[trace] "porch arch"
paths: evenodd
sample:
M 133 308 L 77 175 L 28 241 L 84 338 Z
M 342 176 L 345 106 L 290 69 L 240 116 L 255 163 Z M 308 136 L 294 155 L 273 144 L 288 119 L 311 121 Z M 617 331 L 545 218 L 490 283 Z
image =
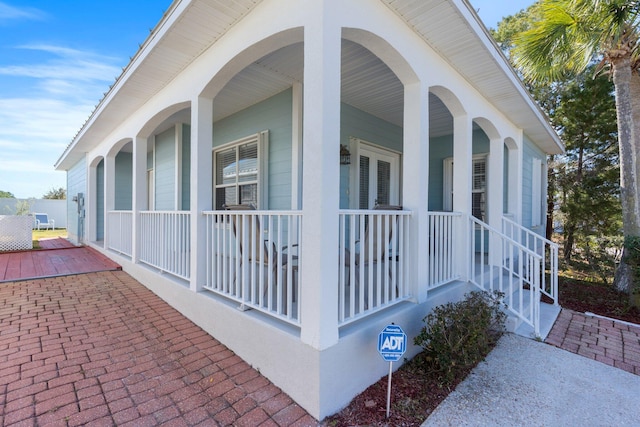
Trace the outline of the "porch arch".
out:
M 278 32 L 261 40 L 254 44 L 246 47 L 240 51 L 219 70 L 208 82 L 204 87 L 199 96 L 208 99 L 212 99 L 239 73 L 246 68 L 252 63 L 284 47 L 303 42 L 304 38 L 304 30 L 302 26 Z
M 467 113 L 462 103 L 457 95 L 453 91 L 443 86 L 436 85 L 429 87 L 429 92 L 437 96 L 447 108 L 454 118 L 466 115 Z
M 378 35 L 367 30 L 348 27 L 342 27 L 342 38 L 351 41 L 360 45 L 367 49 L 384 63 L 393 72 L 403 85 L 415 84 L 419 82 L 419 77 L 407 60 L 386 40 Z
M 191 102 L 187 101 L 178 103 L 168 106 L 154 115 L 143 125 L 135 137 L 139 138 L 146 138 L 150 137 L 155 130 L 163 123 L 173 115 L 179 112 L 191 107 Z

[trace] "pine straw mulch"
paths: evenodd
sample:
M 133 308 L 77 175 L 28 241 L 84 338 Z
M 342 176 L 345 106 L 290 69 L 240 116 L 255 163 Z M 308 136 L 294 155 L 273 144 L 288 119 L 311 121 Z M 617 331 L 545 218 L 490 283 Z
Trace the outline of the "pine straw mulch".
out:
M 392 375 L 392 397 L 390 419 L 386 419 L 387 376 L 385 376 L 354 398 L 348 406 L 338 413 L 325 419 L 321 425 L 329 427 L 348 427 L 361 426 L 382 427 L 399 427 L 420 426 L 424 421 L 458 384 L 463 381 L 473 368 L 462 371 L 449 386 L 443 385 L 442 381 L 426 369 L 422 354 L 419 354 Z M 589 312 L 613 318 L 640 324 L 640 309 L 629 306 L 629 296 L 616 291 L 611 285 L 607 285 L 559 277 L 560 306 L 579 312 Z

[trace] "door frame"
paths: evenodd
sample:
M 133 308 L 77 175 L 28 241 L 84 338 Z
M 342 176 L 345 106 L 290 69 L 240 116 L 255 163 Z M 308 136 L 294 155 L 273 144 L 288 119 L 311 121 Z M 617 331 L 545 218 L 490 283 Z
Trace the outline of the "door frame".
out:
M 350 209 L 359 209 L 360 185 L 360 157 L 362 153 L 371 153 L 375 159 L 382 156 L 390 158 L 391 163 L 390 204 L 400 204 L 401 197 L 402 153 L 355 137 L 350 137 L 350 149 L 353 154 L 352 166 L 350 169 L 350 181 L 349 204 Z

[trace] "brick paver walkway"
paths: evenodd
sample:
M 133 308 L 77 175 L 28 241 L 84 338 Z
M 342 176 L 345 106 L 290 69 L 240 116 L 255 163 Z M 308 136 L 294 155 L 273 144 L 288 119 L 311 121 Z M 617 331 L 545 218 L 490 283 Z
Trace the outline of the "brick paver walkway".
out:
M 560 314 L 548 336 L 546 342 L 563 349 L 616 367 L 640 376 L 640 326 L 587 315 L 563 308 Z
M 0 284 L 0 425 L 30 426 L 35 425 L 149 426 L 153 425 L 316 426 L 317 422 L 285 394 L 232 352 L 122 271 L 104 272 Z

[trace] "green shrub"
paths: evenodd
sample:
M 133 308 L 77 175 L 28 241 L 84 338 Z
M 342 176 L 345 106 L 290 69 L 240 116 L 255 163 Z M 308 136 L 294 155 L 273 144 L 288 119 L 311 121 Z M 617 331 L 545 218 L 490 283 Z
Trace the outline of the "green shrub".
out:
M 445 384 L 451 383 L 456 377 L 459 371 L 474 366 L 485 357 L 494 346 L 504 330 L 504 324 L 506 316 L 501 309 L 501 301 L 503 294 L 496 292 L 492 295 L 487 292 L 470 292 L 462 301 L 438 306 L 423 319 L 425 325 L 414 340 L 415 344 L 424 348 L 424 360 L 430 372 L 440 375 Z

